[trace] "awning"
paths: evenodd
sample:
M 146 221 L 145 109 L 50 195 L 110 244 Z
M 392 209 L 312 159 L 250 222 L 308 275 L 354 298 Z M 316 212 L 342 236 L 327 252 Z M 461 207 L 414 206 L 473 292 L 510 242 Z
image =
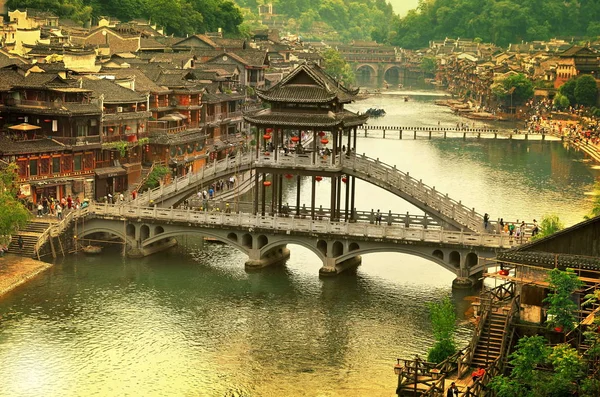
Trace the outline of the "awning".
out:
M 119 176 L 123 176 L 127 174 L 126 170 L 122 167 L 118 166 L 113 166 L 115 167 L 111 167 L 99 168 L 94 170 L 95 173 L 98 178 L 102 179 Z
M 158 121 L 180 121 L 184 119 L 180 116 L 176 114 L 168 114 L 158 119 Z
M 8 127 L 10 130 L 23 131 L 29 131 L 34 130 L 41 129 L 41 127 L 33 125 L 26 123 L 22 123 L 20 124 Z

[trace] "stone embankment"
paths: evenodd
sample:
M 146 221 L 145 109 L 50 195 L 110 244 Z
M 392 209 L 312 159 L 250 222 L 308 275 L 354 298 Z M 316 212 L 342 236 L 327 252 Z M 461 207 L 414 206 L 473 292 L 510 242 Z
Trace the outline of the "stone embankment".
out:
M 11 291 L 35 277 L 52 266 L 52 264 L 36 260 L 30 258 L 26 258 L 14 255 L 5 254 L 4 256 L 0 257 L 0 297 Z

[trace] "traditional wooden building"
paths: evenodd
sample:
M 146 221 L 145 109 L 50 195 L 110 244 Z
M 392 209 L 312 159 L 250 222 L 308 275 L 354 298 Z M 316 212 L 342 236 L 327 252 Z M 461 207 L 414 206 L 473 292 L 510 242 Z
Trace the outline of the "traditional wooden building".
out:
M 369 116 L 354 113 L 344 109 L 344 105 L 354 101 L 359 89 L 351 90 L 341 85 L 316 64 L 306 63 L 296 68 L 276 85 L 266 90 L 257 90 L 258 97 L 270 105 L 268 108 L 246 113 L 244 119 L 256 128 L 256 155 L 270 162 L 271 166 L 259 166 L 255 179 L 258 186 L 260 173 L 264 182 L 262 189 L 256 189 L 254 212 L 259 213 L 259 202 L 262 206 L 260 212 L 265 215 L 266 187 L 272 187 L 271 212 L 280 212 L 282 208 L 282 192 L 283 178 L 295 177 L 297 184 L 297 199 L 296 208 L 300 209 L 300 180 L 302 176 L 311 176 L 311 216 L 315 218 L 315 184 L 325 176 L 331 178 L 331 209 L 334 219 L 341 217 L 341 191 L 344 183 L 346 188 L 344 219 L 348 219 L 354 206 L 355 181 L 353 177 L 347 178 L 341 174 L 341 164 L 343 152 L 350 153 L 355 152 L 357 127 L 365 123 Z M 302 136 L 312 137 L 312 146 L 306 148 L 301 145 Z M 295 169 L 294 165 L 304 165 L 302 172 Z M 267 174 L 272 175 L 272 181 L 268 181 Z M 343 135 L 347 135 L 347 143 L 343 141 Z M 317 171 L 315 166 L 319 166 L 324 171 Z M 331 142 L 326 138 L 327 133 L 331 138 Z M 259 201 L 259 191 L 263 192 Z

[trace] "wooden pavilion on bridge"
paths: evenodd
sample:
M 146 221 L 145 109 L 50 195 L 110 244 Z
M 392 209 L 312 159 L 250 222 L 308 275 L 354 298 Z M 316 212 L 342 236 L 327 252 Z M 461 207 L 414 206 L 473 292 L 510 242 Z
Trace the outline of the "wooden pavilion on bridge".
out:
M 268 108 L 246 113 L 243 118 L 256 128 L 256 154 L 277 162 L 280 156 L 293 156 L 302 157 L 311 164 L 316 164 L 325 159 L 328 165 L 333 165 L 343 152 L 356 152 L 357 128 L 367 121 L 368 115 L 360 115 L 344 109 L 344 105 L 356 100 L 358 89 L 352 90 L 343 86 L 316 64 L 308 62 L 299 66 L 274 86 L 266 90 L 257 90 L 258 96 L 265 102 L 269 104 Z M 291 165 L 282 167 L 283 166 L 259 166 L 255 175 L 255 181 L 257 188 L 262 174 L 262 189 L 255 189 L 254 206 L 254 213 L 260 213 L 265 216 L 266 210 L 267 187 L 271 188 L 270 213 L 281 213 L 284 206 L 282 199 L 283 178 L 296 179 L 296 208 L 300 209 L 300 181 L 303 176 L 311 176 L 311 217 L 315 219 L 315 199 L 316 183 L 327 177 L 331 179 L 331 202 L 330 207 L 335 219 L 342 218 L 341 192 L 344 184 L 346 189 L 343 216 L 345 220 L 351 219 L 351 212 L 354 207 L 355 178 L 342 175 L 341 171 L 331 167 L 324 167 L 323 171 L 297 169 Z M 312 135 L 312 146 L 304 149 L 301 144 L 304 134 Z M 343 135 L 347 135 L 347 143 L 343 142 Z M 326 132 L 330 134 L 331 142 L 326 136 Z

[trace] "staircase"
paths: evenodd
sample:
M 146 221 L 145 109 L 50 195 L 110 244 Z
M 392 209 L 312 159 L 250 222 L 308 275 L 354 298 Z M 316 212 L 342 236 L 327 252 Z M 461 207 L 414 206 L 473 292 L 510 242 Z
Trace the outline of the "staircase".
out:
M 474 350 L 474 353 L 471 364 L 475 367 L 481 367 L 486 368 L 496 359 L 501 356 L 502 344 L 506 330 L 505 329 L 507 320 L 507 316 L 502 309 L 492 309 L 485 317 L 481 335 Z
M 40 235 L 41 235 L 52 225 L 49 221 L 34 219 L 28 223 L 24 229 L 18 232 L 18 234 L 12 236 L 11 242 L 8 247 L 8 253 L 24 257 L 28 257 L 31 258 L 35 256 L 35 247 L 38 241 Z M 24 245 L 22 250 L 19 248 L 18 239 L 20 235 L 23 239 Z

